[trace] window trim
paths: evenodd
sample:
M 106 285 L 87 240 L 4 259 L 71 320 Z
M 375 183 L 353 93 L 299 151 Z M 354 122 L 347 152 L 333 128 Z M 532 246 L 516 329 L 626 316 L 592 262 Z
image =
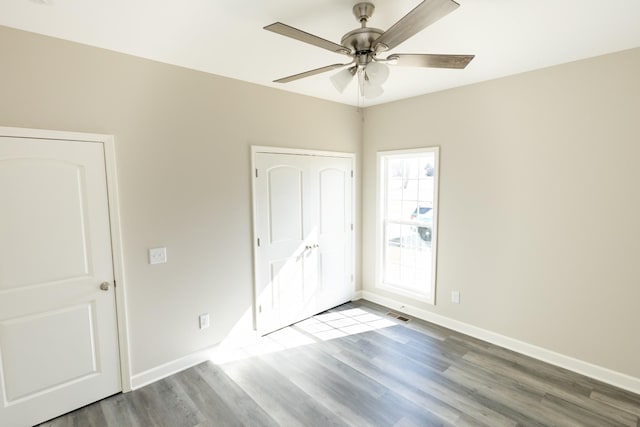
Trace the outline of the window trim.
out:
M 375 284 L 376 288 L 399 295 L 404 296 L 434 305 L 436 304 L 437 275 L 437 249 L 439 204 L 440 146 L 430 146 L 420 148 L 378 151 L 376 159 L 376 231 L 375 235 L 376 255 L 376 263 Z M 423 293 L 392 285 L 383 282 L 384 254 L 384 231 L 385 219 L 383 214 L 384 210 L 384 204 L 383 189 L 386 196 L 386 159 L 392 156 L 397 157 L 411 157 L 424 153 L 434 153 L 435 162 L 433 205 L 433 214 L 432 237 L 431 241 L 432 255 L 431 286 L 429 292 Z

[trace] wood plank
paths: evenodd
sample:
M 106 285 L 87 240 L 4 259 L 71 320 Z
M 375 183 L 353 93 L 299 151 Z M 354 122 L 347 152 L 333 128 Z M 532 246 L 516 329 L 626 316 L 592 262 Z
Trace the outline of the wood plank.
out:
M 626 412 L 640 417 L 640 397 L 621 390 L 613 389 L 606 392 L 600 391 L 593 391 L 589 397 L 594 400 L 622 410 Z
M 260 358 L 256 357 L 224 365 L 224 371 L 231 378 L 265 410 L 279 425 L 308 427 L 337 426 L 348 426 L 346 422 L 336 417 L 320 403 L 298 388 L 286 377 L 276 370 L 272 368 Z
M 274 419 L 234 381 L 229 376 L 225 374 L 221 368 L 209 362 L 205 362 L 190 369 L 184 372 L 194 381 L 198 378 L 202 379 L 225 403 L 242 425 L 249 426 L 257 426 L 274 427 L 278 425 Z M 208 406 L 208 395 L 203 393 L 203 398 Z
M 110 398 L 102 400 L 98 404 L 104 416 L 104 425 L 112 426 L 117 425 L 123 426 L 132 425 L 142 425 L 142 420 L 138 418 L 137 414 L 132 404 L 128 394 L 119 394 Z M 91 405 L 89 408 L 91 411 Z
M 354 426 L 368 425 L 394 425 L 404 417 L 416 421 L 420 421 L 422 426 L 433 425 L 448 425 L 444 421 L 427 410 L 396 394 L 370 377 L 362 374 L 348 365 L 330 356 L 312 346 L 297 350 L 291 360 L 291 355 L 278 354 L 269 356 L 275 366 L 285 369 L 292 367 L 298 371 L 291 380 L 305 390 L 315 389 L 314 397 L 337 413 L 336 409 L 340 408 L 349 415 L 344 418 Z
M 474 373 L 481 376 L 483 382 L 494 382 L 499 385 L 504 385 L 520 389 L 515 393 L 510 393 L 509 402 L 513 402 L 518 396 L 533 393 L 541 398 L 536 403 L 541 403 L 543 397 L 548 395 L 563 399 L 567 402 L 597 414 L 603 414 L 611 421 L 627 426 L 636 427 L 637 417 L 608 405 L 598 402 L 579 392 L 577 393 L 571 384 L 557 383 L 548 378 L 542 377 L 535 373 L 520 370 L 510 365 L 501 362 L 485 355 L 479 355 L 470 351 L 464 358 L 463 362 L 456 364 L 456 368 L 465 373 Z M 525 413 L 529 410 L 525 407 Z M 543 414 L 538 417 L 547 416 Z
M 384 359 L 365 357 L 363 352 L 358 351 L 361 344 L 352 343 L 342 340 L 334 340 L 330 344 L 340 346 L 345 350 L 335 355 L 380 382 L 389 382 L 396 393 L 402 394 L 406 393 L 415 401 L 427 405 L 431 403 L 436 414 L 446 420 L 450 420 L 450 408 L 455 408 L 458 414 L 464 414 L 482 425 L 493 426 L 516 426 L 515 422 L 475 401 L 472 391 L 454 384 L 440 384 L 448 381 L 435 371 L 429 377 L 417 375 L 410 363 L 405 359 L 390 364 Z
M 625 424 L 618 423 L 606 417 L 589 410 L 586 410 L 555 396 L 549 395 L 542 400 L 542 409 L 551 411 L 562 416 L 556 425 L 563 426 L 590 427 L 617 426 L 624 426 Z
M 442 327 L 411 318 L 407 323 L 387 316 L 388 309 L 371 303 L 356 302 L 343 305 L 266 337 L 248 347 L 237 349 L 238 360 L 217 364 L 206 362 L 130 393 L 116 395 L 43 424 L 48 427 L 103 426 L 150 426 L 185 427 L 236 426 L 385 426 L 404 427 L 447 426 L 640 426 L 640 396 Z

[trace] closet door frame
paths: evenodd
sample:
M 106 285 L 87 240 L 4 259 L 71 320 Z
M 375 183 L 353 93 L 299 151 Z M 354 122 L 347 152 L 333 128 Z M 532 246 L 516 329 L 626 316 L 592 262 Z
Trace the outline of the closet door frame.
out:
M 257 223 L 256 182 L 256 154 L 261 153 L 293 155 L 331 157 L 345 158 L 350 159 L 351 163 L 352 178 L 351 183 L 351 217 L 352 231 L 350 239 L 351 251 L 350 267 L 352 272 L 352 278 L 351 282 L 352 292 L 355 298 L 356 292 L 355 288 L 356 278 L 355 270 L 356 266 L 355 237 L 356 224 L 355 220 L 356 216 L 356 178 L 357 174 L 356 167 L 356 153 L 330 151 L 263 146 L 253 145 L 251 148 L 251 168 L 250 172 L 252 177 L 251 181 L 252 199 L 252 229 L 253 267 L 254 271 L 253 284 L 253 328 L 259 335 L 261 332 L 261 326 L 258 320 L 258 291 L 259 263 L 258 255 L 259 239 Z

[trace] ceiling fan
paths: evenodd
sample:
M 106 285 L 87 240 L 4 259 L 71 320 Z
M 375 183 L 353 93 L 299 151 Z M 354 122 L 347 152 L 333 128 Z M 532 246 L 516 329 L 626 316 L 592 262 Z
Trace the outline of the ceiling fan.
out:
M 285 83 L 341 68 L 345 68 L 330 78 L 339 93 L 343 91 L 354 76 L 358 75 L 360 93 L 369 99 L 383 94 L 382 85 L 388 77 L 389 69 L 385 64 L 404 66 L 461 69 L 465 68 L 475 55 L 409 54 L 393 54 L 383 58 L 377 57 L 380 53 L 392 49 L 459 7 L 459 4 L 452 0 L 425 0 L 385 31 L 365 26 L 376 8 L 372 3 L 366 2 L 357 3 L 353 8 L 353 13 L 362 26 L 347 33 L 342 37 L 340 45 L 330 41 L 279 22 L 268 25 L 264 29 L 352 58 L 351 62 L 334 64 L 278 79 L 273 82 Z

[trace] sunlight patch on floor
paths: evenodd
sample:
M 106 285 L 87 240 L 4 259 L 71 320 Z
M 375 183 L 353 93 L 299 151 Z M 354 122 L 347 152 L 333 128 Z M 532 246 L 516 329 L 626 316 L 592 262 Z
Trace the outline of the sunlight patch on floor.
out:
M 217 364 L 222 364 L 299 347 L 385 328 L 397 325 L 397 323 L 389 319 L 366 311 L 359 308 L 353 308 L 322 313 L 259 338 L 252 342 L 238 347 L 221 349 L 211 356 L 211 361 Z

